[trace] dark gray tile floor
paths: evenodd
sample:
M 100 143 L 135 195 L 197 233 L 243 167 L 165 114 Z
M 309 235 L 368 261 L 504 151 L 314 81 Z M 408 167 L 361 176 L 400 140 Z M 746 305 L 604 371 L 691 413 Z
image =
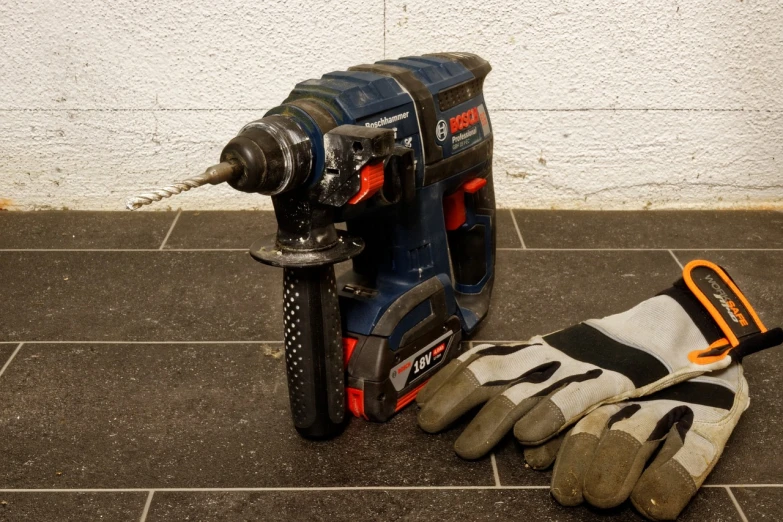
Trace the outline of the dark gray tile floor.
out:
M 42 521 L 78 522 L 104 520 L 114 522 L 137 522 L 144 508 L 149 493 L 141 491 L 136 492 L 59 492 L 55 493 L 25 492 L 0 492 L 0 520 L 15 521 L 20 520 L 33 522 Z
M 601 211 L 559 211 L 519 210 L 515 214 L 527 248 L 699 248 L 703 249 L 724 248 L 783 248 L 783 212 L 709 211 L 637 211 L 633 212 Z
M 627 309 L 667 287 L 678 277 L 679 268 L 668 251 L 534 251 L 521 249 L 499 251 L 497 255 L 497 272 L 490 314 L 480 327 L 475 336 L 475 340 L 524 340 L 533 335 L 551 332 L 590 317 L 601 317 Z
M 95 251 L 41 252 L 0 252 L 0 271 L 4 279 L 4 299 L 0 304 L 0 330 L 8 341 L 79 341 L 83 340 L 174 341 L 281 340 L 281 271 L 256 262 L 244 251 L 131 252 Z
M 750 521 L 758 521 L 777 522 L 783 520 L 783 505 L 779 491 L 775 488 L 763 488 L 739 487 L 732 490 L 739 504 Z
M 493 485 L 490 460 L 464 463 L 450 449 L 458 432 L 445 433 L 434 438 L 417 429 L 413 407 L 384 424 L 352 422 L 343 435 L 329 442 L 314 442 L 299 437 L 290 425 L 282 346 L 277 344 L 200 344 L 87 345 L 78 344 L 32 344 L 23 346 L 1 379 L 0 404 L 5 405 L 2 416 L 13 435 L 0 441 L 0 451 L 6 464 L 0 468 L 0 483 L 8 487 L 89 488 L 97 484 L 109 488 L 219 487 L 408 486 Z
M 158 249 L 172 225 L 173 214 L 162 212 L 82 212 L 41 211 L 39 212 L 0 212 L 0 249 Z
M 274 218 L 268 212 L 97 213 L 85 212 L 0 213 L 0 378 L 0 520 L 429 520 L 640 520 L 628 505 L 606 513 L 586 508 L 562 509 L 548 494 L 549 473 L 526 469 L 515 441 L 506 439 L 492 456 L 473 462 L 460 461 L 451 450 L 460 426 L 436 436 L 425 435 L 416 426 L 413 406 L 384 425 L 353 421 L 338 439 L 320 443 L 302 440 L 290 426 L 280 347 L 280 272 L 254 262 L 244 250 L 255 238 L 274 231 Z M 498 266 L 493 306 L 474 340 L 519 340 L 591 317 L 620 311 L 668 286 L 679 274 L 679 264 L 700 256 L 720 262 L 737 278 L 769 327 L 783 322 L 783 214 L 774 212 L 564 212 L 498 211 Z M 783 398 L 783 350 L 749 356 L 745 363 L 752 401 L 706 486 L 683 514 L 681 520 L 742 520 L 734 499 L 748 520 L 780 520 L 783 501 Z
M 212 493 L 164 492 L 156 495 L 147 518 L 148 522 L 179 520 L 214 520 L 243 522 L 247 520 L 290 521 L 295 520 L 338 521 L 353 522 L 358 521 L 518 521 L 565 522 L 610 520 L 615 521 L 638 521 L 645 520 L 626 505 L 607 513 L 588 509 L 561 509 L 545 490 L 514 490 L 484 489 L 476 490 L 321 491 L 309 493 L 307 502 L 302 502 L 301 492 L 216 492 Z M 740 521 L 737 511 L 724 491 L 714 489 L 703 492 L 680 517 L 681 521 Z
M 276 224 L 273 212 L 260 211 L 255 212 L 231 211 L 183 211 L 165 246 L 166 249 L 186 248 L 215 249 L 221 248 L 246 250 L 252 242 L 261 237 L 275 233 L 276 229 Z

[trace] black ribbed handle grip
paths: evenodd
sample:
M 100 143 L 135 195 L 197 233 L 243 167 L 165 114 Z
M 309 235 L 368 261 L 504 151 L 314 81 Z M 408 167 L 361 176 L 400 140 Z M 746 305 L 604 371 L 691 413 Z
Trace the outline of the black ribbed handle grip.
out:
M 305 437 L 316 438 L 328 437 L 338 431 L 345 418 L 344 377 L 341 325 L 333 264 L 315 267 L 284 269 L 284 330 L 286 365 L 291 411 L 296 429 Z

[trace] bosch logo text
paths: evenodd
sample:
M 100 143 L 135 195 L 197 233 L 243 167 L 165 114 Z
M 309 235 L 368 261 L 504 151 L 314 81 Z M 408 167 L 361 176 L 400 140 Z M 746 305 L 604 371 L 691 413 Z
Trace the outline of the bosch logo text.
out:
M 454 117 L 449 119 L 450 129 L 452 134 L 472 126 L 480 122 L 480 118 L 478 108 L 475 107 Z

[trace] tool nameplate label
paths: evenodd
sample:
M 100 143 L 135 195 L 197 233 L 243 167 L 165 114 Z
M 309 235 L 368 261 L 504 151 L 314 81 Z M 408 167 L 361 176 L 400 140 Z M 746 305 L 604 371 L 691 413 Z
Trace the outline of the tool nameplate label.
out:
M 414 381 L 445 360 L 449 348 L 449 338 L 454 335 L 454 332 L 448 332 L 412 355 L 393 368 L 390 373 L 390 379 L 395 389 L 399 391 L 405 388 Z
M 392 129 L 395 133 L 395 142 L 399 145 L 413 150 L 415 157 L 414 162 L 418 177 L 422 175 L 424 162 L 420 161 L 422 157 L 422 147 L 418 119 L 415 107 L 412 102 L 401 106 L 365 117 L 357 120 L 355 124 L 367 127 Z
M 448 111 L 442 115 L 444 119 L 442 119 L 445 135 L 443 139 L 437 138 L 442 141 L 448 156 L 465 150 L 482 141 L 492 133 L 484 103 L 474 103 L 468 102 L 455 109 L 456 113 Z

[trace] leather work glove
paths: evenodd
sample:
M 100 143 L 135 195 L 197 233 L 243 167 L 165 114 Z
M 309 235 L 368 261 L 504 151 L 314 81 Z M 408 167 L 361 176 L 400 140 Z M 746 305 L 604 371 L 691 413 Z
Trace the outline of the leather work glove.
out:
M 567 435 L 551 439 L 541 447 L 525 449 L 525 457 L 531 467 L 542 469 L 548 467 L 557 455 L 550 492 L 561 505 L 574 506 L 585 502 L 600 508 L 616 507 L 630 497 L 633 504 L 644 516 L 653 520 L 674 520 L 696 493 L 717 462 L 730 435 L 749 403 L 748 387 L 740 364 L 733 364 L 726 369 L 697 377 L 638 400 L 602 406 L 581 419 Z M 657 450 L 657 455 L 648 466 L 648 461 Z
M 599 406 L 649 394 L 704 373 L 726 368 L 732 361 L 750 353 L 779 344 L 783 341 L 783 331 L 779 328 L 767 331 L 744 296 L 724 270 L 708 261 L 696 260 L 685 267 L 681 278 L 668 289 L 625 312 L 600 319 L 591 319 L 571 327 L 515 345 L 479 345 L 454 359 L 432 378 L 418 395 L 420 428 L 432 433 L 442 430 L 472 408 L 487 402 L 455 442 L 455 451 L 463 458 L 474 459 L 486 454 L 512 427 L 516 438 L 524 445 L 539 445 Z

